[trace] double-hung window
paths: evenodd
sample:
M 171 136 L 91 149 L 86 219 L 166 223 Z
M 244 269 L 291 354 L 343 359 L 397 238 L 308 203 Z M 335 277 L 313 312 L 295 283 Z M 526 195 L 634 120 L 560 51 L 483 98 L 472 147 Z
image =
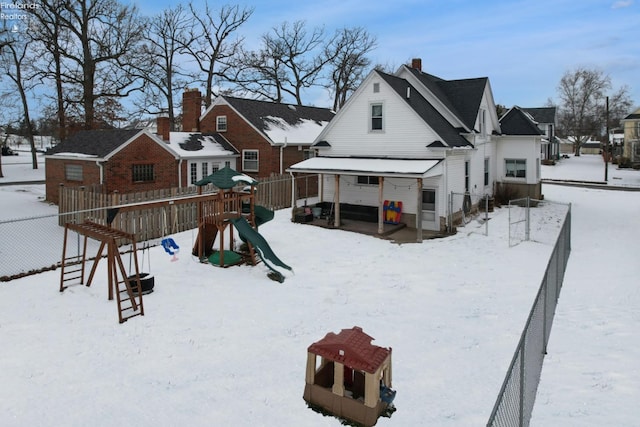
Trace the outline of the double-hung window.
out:
M 259 150 L 243 150 L 243 154 L 242 161 L 243 163 L 242 168 L 244 171 L 257 172 L 259 171 Z
M 375 103 L 371 105 L 371 112 L 370 131 L 383 131 L 383 103 Z
M 219 132 L 226 132 L 227 130 L 227 117 L 225 116 L 217 116 L 216 119 L 216 131 Z
M 526 178 L 526 159 L 505 159 L 505 176 L 512 178 Z

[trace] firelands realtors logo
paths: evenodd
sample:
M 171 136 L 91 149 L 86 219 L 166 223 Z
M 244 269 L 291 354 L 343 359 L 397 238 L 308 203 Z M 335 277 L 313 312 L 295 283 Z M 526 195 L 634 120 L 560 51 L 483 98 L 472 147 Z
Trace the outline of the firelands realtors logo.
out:
M 28 21 L 29 16 L 29 12 L 36 10 L 40 7 L 38 3 L 32 2 L 8 2 L 0 1 L 0 20 L 10 24 L 9 26 L 12 32 L 18 32 L 21 26 L 20 23 Z

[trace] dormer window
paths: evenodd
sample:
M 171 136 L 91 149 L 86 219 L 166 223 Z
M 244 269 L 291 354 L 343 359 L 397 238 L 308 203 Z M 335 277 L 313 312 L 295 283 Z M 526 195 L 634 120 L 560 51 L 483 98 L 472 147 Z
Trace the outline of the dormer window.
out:
M 227 117 L 225 116 L 217 116 L 216 119 L 216 131 L 219 132 L 226 132 L 227 130 Z

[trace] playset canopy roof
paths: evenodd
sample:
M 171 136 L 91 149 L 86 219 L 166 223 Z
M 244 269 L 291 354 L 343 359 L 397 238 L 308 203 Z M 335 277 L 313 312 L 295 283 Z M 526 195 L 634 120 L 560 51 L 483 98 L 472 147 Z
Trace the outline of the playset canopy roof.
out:
M 240 184 L 245 183 L 251 185 L 257 185 L 258 181 L 249 176 L 236 171 L 229 167 L 225 167 L 195 183 L 196 186 L 204 186 L 208 184 L 212 184 L 221 189 L 230 189 Z
M 360 327 L 355 326 L 350 329 L 342 329 L 339 334 L 329 332 L 324 338 L 308 347 L 308 351 L 329 360 L 338 362 L 350 368 L 363 371 L 370 373 L 375 373 L 385 361 L 391 353 L 391 348 L 385 348 L 371 344 L 372 337 L 364 333 Z

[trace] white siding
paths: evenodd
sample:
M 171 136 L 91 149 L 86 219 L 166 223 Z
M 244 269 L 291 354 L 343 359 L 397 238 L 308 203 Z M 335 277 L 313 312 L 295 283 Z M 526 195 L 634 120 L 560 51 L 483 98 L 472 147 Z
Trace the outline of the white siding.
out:
M 514 182 L 519 183 L 534 184 L 538 182 L 540 178 L 537 172 L 538 168 L 537 166 L 540 156 L 540 138 L 507 136 L 502 138 L 498 144 L 497 155 L 497 173 L 496 180 L 504 182 Z M 526 179 L 511 178 L 505 176 L 505 159 L 526 159 Z
M 338 120 L 333 123 L 323 137 L 331 145 L 330 149 L 321 149 L 321 155 L 334 156 L 381 156 L 425 158 L 428 154 L 426 145 L 441 138 L 431 129 L 426 124 L 402 98 L 381 79 L 373 73 L 370 78 L 366 80 L 349 104 L 348 108 L 344 108 Z M 370 131 L 370 107 L 372 103 L 383 103 L 383 131 Z M 374 93 L 373 88 L 374 83 L 379 83 L 380 92 Z

